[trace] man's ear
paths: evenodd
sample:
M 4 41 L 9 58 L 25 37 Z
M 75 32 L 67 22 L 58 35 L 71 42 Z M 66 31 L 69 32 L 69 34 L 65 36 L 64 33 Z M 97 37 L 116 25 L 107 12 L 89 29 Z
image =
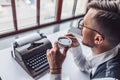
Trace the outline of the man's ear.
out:
M 103 35 L 97 34 L 96 34 L 94 38 L 94 43 L 100 45 L 98 44 L 102 44 L 104 40 L 105 39 L 101 36 Z

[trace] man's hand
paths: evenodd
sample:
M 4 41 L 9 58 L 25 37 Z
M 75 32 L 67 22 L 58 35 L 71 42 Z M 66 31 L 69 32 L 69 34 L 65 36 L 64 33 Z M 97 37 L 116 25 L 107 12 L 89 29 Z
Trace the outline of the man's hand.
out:
M 50 68 L 50 73 L 53 74 L 61 74 L 62 65 L 66 57 L 66 55 L 68 48 L 64 48 L 64 49 L 63 53 L 60 52 L 60 48 L 58 47 L 58 43 L 54 43 L 54 47 L 52 49 L 48 49 L 47 52 L 47 58 Z
M 77 39 L 74 35 L 69 33 L 69 34 L 64 35 L 72 40 L 72 44 L 71 47 L 76 47 L 80 45 Z

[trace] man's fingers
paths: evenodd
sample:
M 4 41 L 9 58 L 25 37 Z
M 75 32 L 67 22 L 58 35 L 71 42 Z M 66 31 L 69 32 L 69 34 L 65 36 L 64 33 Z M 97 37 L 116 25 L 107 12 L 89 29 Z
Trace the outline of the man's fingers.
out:
M 48 55 L 50 51 L 50 49 L 47 49 L 47 53 L 46 54 Z
M 66 36 L 70 36 L 75 37 L 73 34 L 69 33 L 64 35 Z
M 72 34 L 66 34 L 65 36 L 71 39 L 76 39 L 76 37 Z
M 50 49 L 47 49 L 47 52 L 46 55 L 48 61 L 50 59 L 48 58 L 50 55 Z
M 65 49 L 64 47 L 63 55 L 66 56 L 67 52 L 69 48 L 70 47 L 66 47 Z
M 54 47 L 55 51 L 59 50 L 58 42 L 54 42 Z
M 60 53 L 58 52 L 59 50 L 58 43 L 56 42 L 55 41 L 54 46 L 52 49 L 48 49 L 47 52 L 47 56 L 55 56 L 53 55 Z

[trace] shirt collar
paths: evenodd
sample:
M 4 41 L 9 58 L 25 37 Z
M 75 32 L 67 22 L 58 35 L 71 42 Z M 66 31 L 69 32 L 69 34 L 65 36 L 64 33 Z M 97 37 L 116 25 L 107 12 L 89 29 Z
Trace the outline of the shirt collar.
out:
M 98 55 L 92 56 L 93 57 L 89 60 L 89 64 L 91 68 L 96 67 L 105 62 L 116 56 L 118 53 L 118 44 L 117 46 L 110 50 L 102 53 Z

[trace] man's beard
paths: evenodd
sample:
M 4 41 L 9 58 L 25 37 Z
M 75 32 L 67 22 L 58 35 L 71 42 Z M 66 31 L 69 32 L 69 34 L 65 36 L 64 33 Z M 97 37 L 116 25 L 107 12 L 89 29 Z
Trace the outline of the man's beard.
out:
M 86 42 L 82 41 L 82 44 L 88 47 L 92 48 L 94 46 L 89 44 L 90 43 L 84 43 Z

